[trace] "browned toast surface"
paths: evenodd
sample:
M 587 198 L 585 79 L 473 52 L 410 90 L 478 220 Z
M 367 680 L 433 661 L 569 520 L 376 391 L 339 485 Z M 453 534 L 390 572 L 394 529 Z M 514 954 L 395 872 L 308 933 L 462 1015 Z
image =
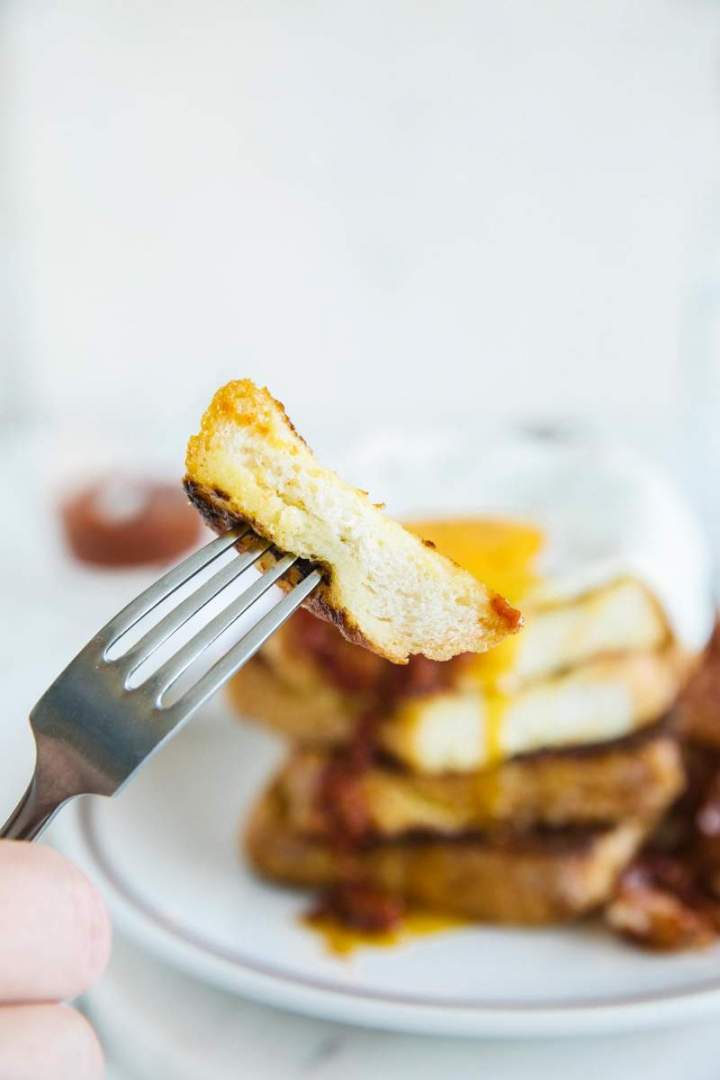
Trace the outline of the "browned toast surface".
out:
M 257 802 L 245 833 L 244 845 L 253 867 L 264 877 L 288 885 L 311 888 L 328 887 L 354 878 L 413 904 L 473 920 L 509 924 L 538 925 L 571 920 L 602 905 L 611 896 L 618 874 L 634 855 L 648 829 L 644 824 L 630 820 L 615 826 L 591 830 L 565 830 L 504 840 L 472 836 L 452 840 L 434 838 L 380 843 L 350 852 L 339 850 L 331 844 L 301 834 L 288 820 L 281 792 L 275 784 Z

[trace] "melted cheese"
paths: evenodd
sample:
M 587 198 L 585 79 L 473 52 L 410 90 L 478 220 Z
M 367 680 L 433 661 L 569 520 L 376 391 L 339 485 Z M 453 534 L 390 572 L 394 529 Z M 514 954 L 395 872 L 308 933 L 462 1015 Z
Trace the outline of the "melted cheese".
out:
M 524 522 L 500 519 L 469 518 L 465 519 L 413 523 L 409 527 L 424 539 L 432 541 L 440 552 L 449 557 L 509 600 L 511 604 L 522 607 L 523 599 L 539 584 L 536 562 L 544 543 L 543 533 L 534 526 Z M 490 651 L 473 658 L 468 670 L 468 680 L 482 687 L 485 710 L 484 722 L 487 763 L 494 764 L 501 760 L 503 745 L 503 721 L 509 699 L 501 690 L 502 677 L 513 669 L 521 631 Z

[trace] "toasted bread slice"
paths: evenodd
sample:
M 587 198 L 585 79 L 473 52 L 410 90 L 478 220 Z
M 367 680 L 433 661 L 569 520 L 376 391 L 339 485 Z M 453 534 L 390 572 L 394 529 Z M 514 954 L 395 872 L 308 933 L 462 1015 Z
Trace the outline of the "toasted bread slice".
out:
M 223 530 L 242 520 L 278 548 L 322 568 L 326 578 L 305 603 L 310 610 L 336 624 L 346 638 L 373 650 L 395 663 L 404 663 L 413 653 L 444 661 L 462 652 L 482 652 L 519 628 L 520 614 L 469 574 L 382 513 L 363 492 L 349 486 L 332 471 L 321 466 L 289 420 L 281 403 L 247 379 L 230 383 L 218 391 L 203 418 L 200 433 L 188 441 L 186 486 L 189 496 L 213 527 Z
M 511 691 L 527 683 L 609 653 L 658 649 L 669 641 L 671 635 L 660 607 L 646 587 L 634 579 L 624 577 L 566 602 L 538 608 L 527 606 L 525 626 L 518 640 L 512 663 L 502 683 L 502 688 Z
M 478 687 L 466 686 L 431 697 L 403 703 L 382 726 L 382 745 L 411 770 L 437 773 L 474 770 L 525 753 L 553 747 L 589 745 L 619 738 L 655 721 L 672 706 L 679 688 L 678 674 L 671 654 L 648 652 L 596 659 L 561 675 L 531 685 L 521 692 L 500 700 L 487 699 Z
M 650 826 L 630 819 L 616 826 L 587 830 L 566 830 L 492 839 L 474 835 L 456 839 L 421 838 L 383 842 L 349 853 L 297 830 L 288 818 L 281 792 L 275 784 L 263 795 L 254 809 L 244 839 L 250 861 L 259 874 L 276 882 L 303 887 L 326 887 L 351 879 L 360 880 L 420 906 L 474 920 L 508 924 L 536 925 L 568 921 L 602 905 L 611 896 L 618 875 L 636 853 Z
M 534 683 L 521 692 L 490 704 L 481 687 L 464 684 L 461 667 L 457 672 L 458 682 L 438 692 L 406 698 L 392 705 L 379 728 L 380 744 L 409 770 L 425 773 L 471 772 L 521 754 L 543 749 L 586 745 L 621 738 L 657 720 L 673 704 L 684 678 L 684 668 L 673 649 L 603 657 L 553 678 Z M 282 655 L 269 651 L 251 661 L 232 681 L 229 692 L 238 713 L 267 724 L 305 745 L 334 745 L 350 740 L 360 717 L 371 703 L 366 694 L 341 690 L 306 664 L 282 663 Z
M 343 771 L 342 761 L 325 752 L 307 750 L 294 753 L 283 767 L 277 781 L 292 825 L 307 835 L 334 836 L 343 826 L 342 802 L 327 799 L 327 780 L 331 776 L 335 795 L 342 783 L 352 788 L 352 810 L 356 822 L 358 803 L 363 807 L 365 835 L 390 839 L 417 832 L 449 835 L 511 828 L 517 832 L 534 828 L 606 824 L 628 818 L 653 818 L 662 813 L 683 788 L 683 771 L 680 750 L 673 736 L 657 727 L 636 737 L 580 750 L 553 751 L 523 757 L 475 774 L 462 773 L 439 776 L 411 773 L 378 761 L 362 772 Z

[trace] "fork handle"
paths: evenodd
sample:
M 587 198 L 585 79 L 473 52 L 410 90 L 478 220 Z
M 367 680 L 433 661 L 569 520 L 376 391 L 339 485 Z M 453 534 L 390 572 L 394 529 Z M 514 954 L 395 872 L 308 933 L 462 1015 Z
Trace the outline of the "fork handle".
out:
M 7 839 L 31 841 L 37 838 L 43 831 L 62 804 L 52 805 L 40 799 L 38 791 L 37 779 L 34 775 L 32 780 L 10 816 L 0 830 L 0 839 Z

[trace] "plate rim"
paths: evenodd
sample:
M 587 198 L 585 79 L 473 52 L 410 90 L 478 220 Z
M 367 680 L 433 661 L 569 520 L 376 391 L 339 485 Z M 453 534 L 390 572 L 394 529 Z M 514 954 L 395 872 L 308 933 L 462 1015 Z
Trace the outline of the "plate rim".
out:
M 67 807 L 52 829 L 56 845 L 82 865 L 99 882 L 117 929 L 157 958 L 225 990 L 274 1006 L 326 1019 L 362 1026 L 405 1032 L 453 1036 L 569 1037 L 649 1028 L 701 1018 L 720 1011 L 720 976 L 685 988 L 636 994 L 608 1001 L 555 1002 L 548 1004 L 502 1002 L 498 1004 L 467 999 L 446 999 L 441 1002 L 423 997 L 354 988 L 302 975 L 237 954 L 227 956 L 158 911 L 142 897 L 105 856 L 99 839 L 95 797 L 82 797 Z

